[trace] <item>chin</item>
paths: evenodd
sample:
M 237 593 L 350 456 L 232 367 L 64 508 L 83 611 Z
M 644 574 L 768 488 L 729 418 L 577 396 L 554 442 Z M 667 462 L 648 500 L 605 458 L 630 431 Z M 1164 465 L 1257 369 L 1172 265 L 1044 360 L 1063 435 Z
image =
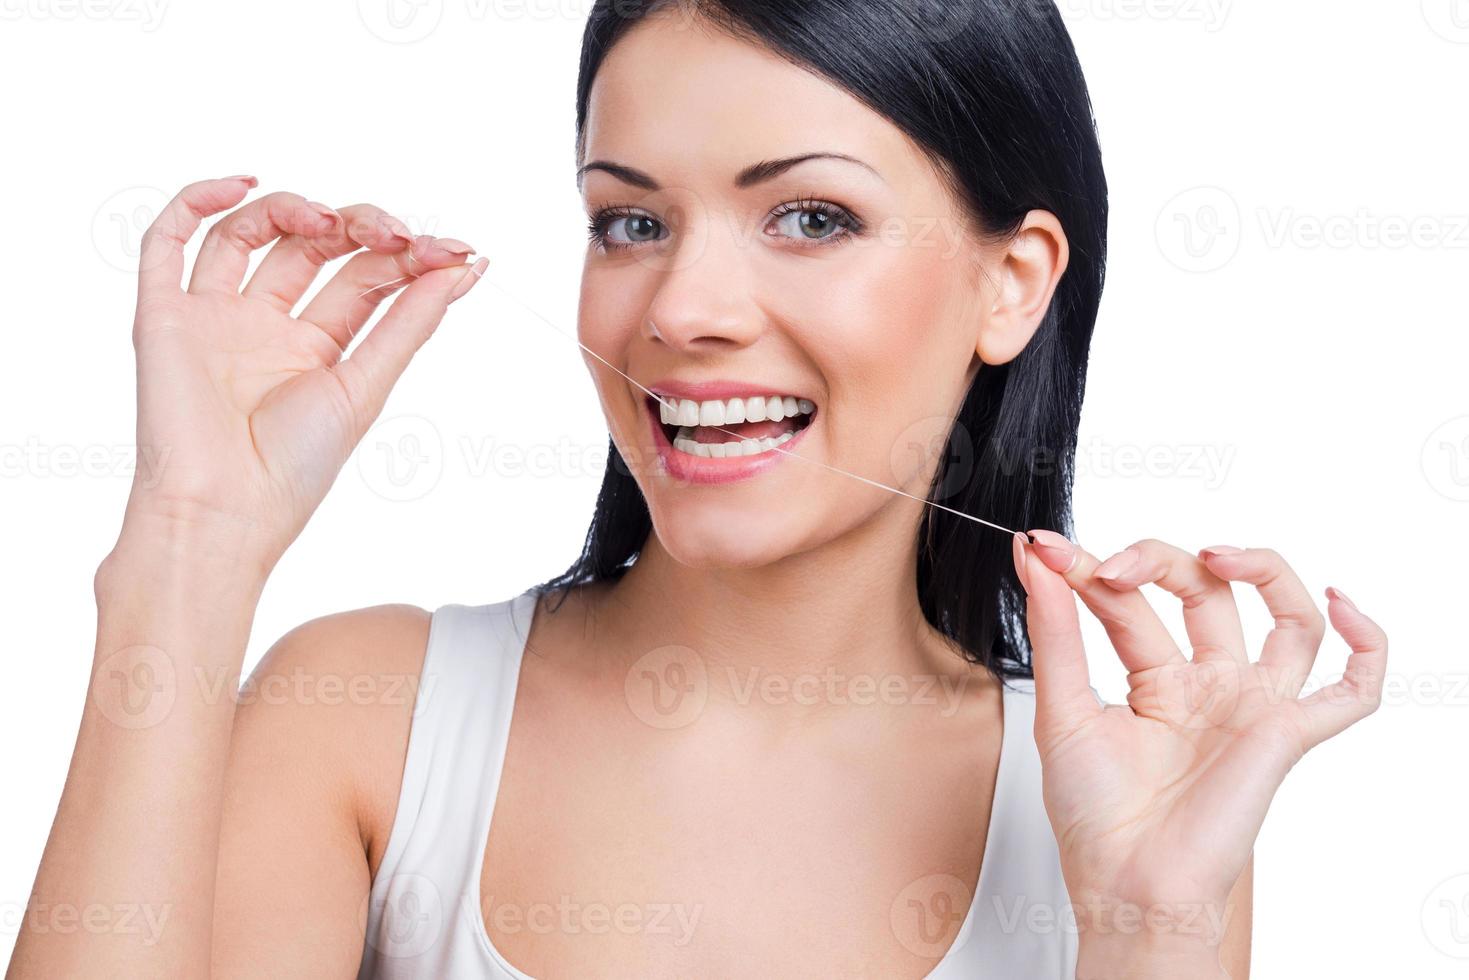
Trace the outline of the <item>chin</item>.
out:
M 800 513 L 784 512 L 776 517 L 769 502 L 754 494 L 745 505 L 737 507 L 728 502 L 677 500 L 653 505 L 654 532 L 663 548 L 679 565 L 695 569 L 742 569 L 766 566 L 810 547 L 810 528 Z M 690 493 L 689 487 L 671 492 L 676 496 Z

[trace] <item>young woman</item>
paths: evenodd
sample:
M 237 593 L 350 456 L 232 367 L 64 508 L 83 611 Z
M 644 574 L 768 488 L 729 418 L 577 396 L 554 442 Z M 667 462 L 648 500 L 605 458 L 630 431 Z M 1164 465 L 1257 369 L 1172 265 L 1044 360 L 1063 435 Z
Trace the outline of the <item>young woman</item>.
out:
M 486 268 L 462 241 L 419 238 L 369 204 L 334 209 L 282 192 L 241 204 L 255 178 L 209 179 L 183 189 L 145 235 L 137 304 L 138 442 L 168 464 L 135 482 L 118 542 L 98 568 L 96 667 L 70 774 L 34 889 L 35 908 L 130 902 L 156 930 L 22 928 L 10 976 L 670 977 L 674 976 L 1243 977 L 1248 968 L 1251 849 L 1275 790 L 1301 753 L 1374 710 L 1385 666 L 1387 638 L 1339 592 L 1328 590 L 1327 616 L 1353 650 L 1341 682 L 1299 698 L 1324 633 L 1324 617 L 1284 559 L 1268 548 L 1186 550 L 1149 538 L 1102 563 L 1068 540 L 1070 478 L 1089 343 L 1104 278 L 1106 185 L 1081 69 L 1054 6 L 985 0 L 921 12 L 903 0 L 838 3 L 597 3 L 586 30 L 576 117 L 579 184 L 591 223 L 578 318 L 614 449 L 583 556 L 558 580 L 485 605 L 381 606 L 313 619 L 276 642 L 251 686 L 293 695 L 232 699 L 257 598 L 413 355 Z M 1098 704 L 1081 647 L 1076 596 L 1101 620 L 1130 678 L 1127 705 Z M 1258 660 L 1248 657 L 1230 582 L 1256 586 L 1276 618 Z M 1151 581 L 1182 599 L 1191 650 L 1183 654 L 1138 589 Z M 186 284 L 182 251 L 205 217 L 226 212 L 208 231 Z M 327 262 L 351 255 L 296 317 L 290 314 Z M 402 291 L 349 358 L 341 354 L 380 303 Z M 271 249 L 242 285 L 252 251 Z

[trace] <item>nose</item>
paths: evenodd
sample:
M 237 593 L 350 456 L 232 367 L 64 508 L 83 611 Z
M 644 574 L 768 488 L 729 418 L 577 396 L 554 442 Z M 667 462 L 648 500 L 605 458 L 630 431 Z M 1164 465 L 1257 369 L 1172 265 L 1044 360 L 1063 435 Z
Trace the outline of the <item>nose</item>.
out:
M 678 256 L 672 267 L 662 273 L 663 278 L 647 310 L 642 328 L 644 337 L 661 342 L 678 351 L 694 355 L 736 350 L 751 345 L 763 330 L 761 312 L 746 286 L 746 279 L 737 243 L 726 241 L 716 244 L 712 235 L 700 242 L 685 241 L 680 248 L 697 249 L 697 254 Z

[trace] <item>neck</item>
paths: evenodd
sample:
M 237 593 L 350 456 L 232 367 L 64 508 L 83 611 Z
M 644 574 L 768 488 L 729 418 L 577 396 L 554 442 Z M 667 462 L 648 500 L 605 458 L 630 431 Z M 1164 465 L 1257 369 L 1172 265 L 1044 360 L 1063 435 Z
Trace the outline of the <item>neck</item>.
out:
M 916 537 L 921 505 L 902 500 L 891 503 L 883 518 L 871 521 L 821 546 L 759 567 L 692 568 L 678 564 L 653 533 L 635 563 L 608 594 L 597 617 L 618 637 L 614 647 L 631 661 L 656 648 L 675 645 L 691 648 L 707 671 L 710 701 L 758 699 L 792 715 L 823 714 L 856 696 L 882 699 L 885 692 L 911 692 L 920 684 L 936 690 L 965 678 L 972 684 L 976 669 L 965 662 L 925 620 L 918 601 Z

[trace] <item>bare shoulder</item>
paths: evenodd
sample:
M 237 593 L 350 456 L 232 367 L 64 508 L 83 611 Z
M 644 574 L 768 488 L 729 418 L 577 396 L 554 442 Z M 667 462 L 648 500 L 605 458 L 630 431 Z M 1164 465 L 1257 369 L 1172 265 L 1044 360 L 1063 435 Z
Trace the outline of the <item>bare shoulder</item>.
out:
M 231 765 L 272 766 L 287 758 L 302 777 L 312 780 L 341 819 L 354 823 L 372 870 L 376 870 L 394 816 L 432 614 L 412 604 L 384 604 L 327 614 L 300 624 L 278 638 L 240 689 Z

